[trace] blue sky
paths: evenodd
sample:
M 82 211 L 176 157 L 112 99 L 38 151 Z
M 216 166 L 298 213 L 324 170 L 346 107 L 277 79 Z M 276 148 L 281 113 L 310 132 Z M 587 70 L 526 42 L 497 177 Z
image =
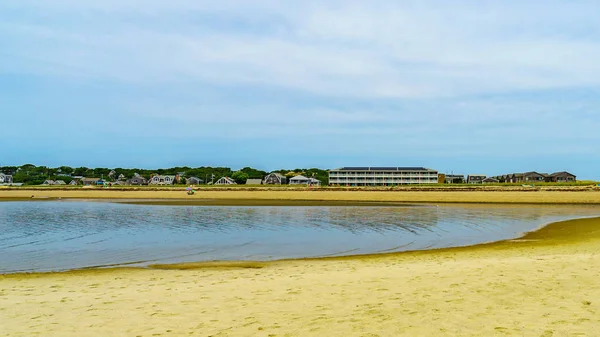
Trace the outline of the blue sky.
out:
M 496 174 L 534 170 L 542 172 L 569 170 L 584 179 L 600 179 L 600 19 L 600 3 L 596 1 L 285 1 L 239 1 L 143 0 L 90 2 L 70 0 L 40 1 L 21 0 L 4 3 L 0 8 L 0 143 L 0 166 L 21 164 L 119 167 L 218 166 L 251 166 L 266 170 L 301 167 L 333 168 L 343 166 L 427 166 L 443 172 Z

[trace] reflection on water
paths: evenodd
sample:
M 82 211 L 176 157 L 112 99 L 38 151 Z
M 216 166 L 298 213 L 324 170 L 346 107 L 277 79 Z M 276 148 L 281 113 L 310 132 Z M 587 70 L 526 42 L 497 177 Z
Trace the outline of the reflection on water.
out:
M 344 207 L 220 206 L 154 206 L 91 202 L 0 202 L 0 272 L 61 270 L 113 264 L 215 260 L 264 260 L 285 258 L 357 254 L 458 246 L 510 238 L 549 222 L 578 217 L 600 216 L 600 209 L 596 207 L 574 206 L 466 206 Z

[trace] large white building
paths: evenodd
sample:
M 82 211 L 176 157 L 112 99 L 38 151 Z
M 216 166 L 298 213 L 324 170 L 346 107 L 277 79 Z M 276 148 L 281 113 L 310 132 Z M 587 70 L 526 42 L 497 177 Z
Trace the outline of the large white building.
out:
M 414 184 L 436 184 L 438 181 L 438 172 L 434 170 L 421 167 L 345 167 L 329 171 L 329 185 L 352 186 L 385 186 Z

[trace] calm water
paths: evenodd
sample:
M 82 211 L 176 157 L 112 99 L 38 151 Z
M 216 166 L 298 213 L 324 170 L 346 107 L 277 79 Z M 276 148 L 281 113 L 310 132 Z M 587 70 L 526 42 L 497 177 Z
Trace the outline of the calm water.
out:
M 375 207 L 288 207 L 166 206 L 130 205 L 113 203 L 64 201 L 60 202 L 0 202 L 0 273 L 23 271 L 47 271 L 130 263 L 141 264 L 212 260 L 265 260 L 287 258 L 359 254 L 457 246 L 511 238 L 550 222 L 579 217 L 600 216 L 600 208 L 579 206 L 437 206 Z

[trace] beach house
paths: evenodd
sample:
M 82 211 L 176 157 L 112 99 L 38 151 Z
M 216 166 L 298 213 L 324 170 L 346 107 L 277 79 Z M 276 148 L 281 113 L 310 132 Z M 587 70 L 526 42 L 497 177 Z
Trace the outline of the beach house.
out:
M 556 172 L 549 175 L 547 181 L 552 182 L 576 182 L 576 177 L 575 175 L 565 171 L 561 172 Z
M 287 184 L 287 178 L 279 173 L 275 172 L 269 174 L 263 179 L 263 184 L 274 184 L 278 185 Z
M 174 184 L 176 177 L 173 175 L 155 175 L 149 180 L 149 185 L 170 185 Z
M 302 175 L 297 175 L 290 179 L 289 182 L 290 185 L 320 185 L 320 181 L 316 179 L 312 178 L 309 178 Z
M 12 175 L 8 175 L 3 173 L 0 173 L 0 184 L 11 184 L 13 183 L 13 179 Z
M 470 184 L 481 184 L 486 177 L 486 175 L 478 174 L 471 174 L 467 176 L 467 183 Z
M 213 184 L 215 185 L 235 185 L 236 183 L 234 180 L 228 177 L 222 177 Z

